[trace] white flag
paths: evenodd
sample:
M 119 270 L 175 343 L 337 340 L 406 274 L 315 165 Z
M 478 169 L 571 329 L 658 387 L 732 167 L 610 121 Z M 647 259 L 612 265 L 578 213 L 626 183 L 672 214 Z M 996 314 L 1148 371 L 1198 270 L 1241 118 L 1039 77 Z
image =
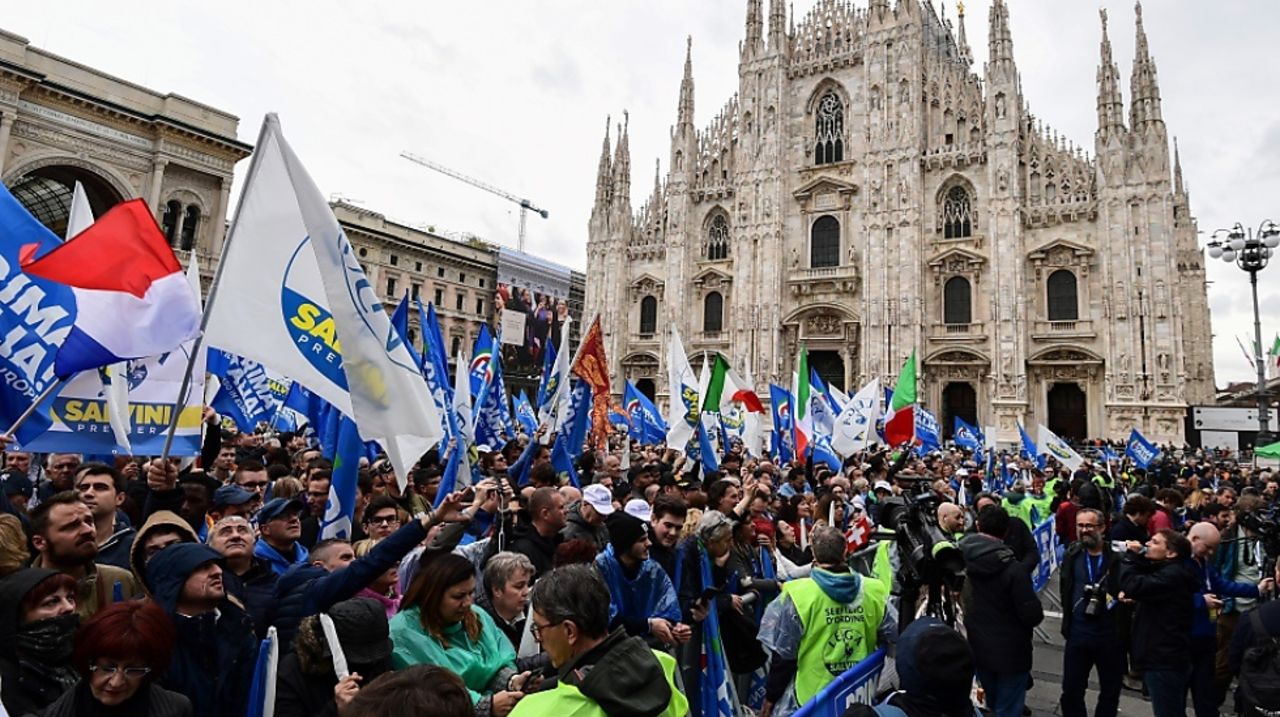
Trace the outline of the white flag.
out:
M 551 384 L 546 390 L 551 394 L 544 397 L 545 404 L 540 407 L 539 424 L 558 430 L 568 409 L 570 394 L 570 377 L 571 357 L 569 347 L 569 322 L 567 319 L 562 326 L 561 333 L 560 348 L 549 380 Z M 551 432 L 547 431 L 542 439 L 550 446 Z
M 849 399 L 842 411 L 835 421 L 831 443 L 833 449 L 842 457 L 846 458 L 859 451 L 864 450 L 875 438 L 874 428 L 878 417 L 881 395 L 879 378 L 876 377 Z
M 669 396 L 667 446 L 682 451 L 697 427 L 701 395 L 699 391 L 699 380 L 689 364 L 676 327 L 672 325 L 671 330 L 668 360 L 669 384 Z
M 357 422 L 362 438 L 376 441 L 385 449 L 403 487 L 412 464 L 443 437 L 440 417 L 430 393 L 405 344 L 399 338 L 324 197 L 282 135 L 276 115 L 267 115 L 223 254 L 215 300 L 211 302 L 206 334 L 209 345 L 252 359 L 301 383 Z
M 1041 454 L 1053 457 L 1072 471 L 1078 470 L 1083 463 L 1083 458 L 1064 441 L 1042 424 L 1038 424 L 1038 448 Z
M 766 455 L 764 441 L 765 435 L 762 429 L 762 419 L 764 414 L 744 409 L 744 423 L 743 438 L 744 446 L 751 456 L 759 458 Z M 750 363 L 750 355 L 748 355 L 747 363 L 744 369 L 744 376 L 742 377 L 740 389 L 750 391 L 754 393 L 755 385 Z
M 460 348 L 455 360 L 455 382 L 452 408 L 462 440 L 458 440 L 458 448 L 465 451 L 474 441 L 474 423 L 472 419 L 472 398 L 470 394 L 470 383 L 469 364 Z

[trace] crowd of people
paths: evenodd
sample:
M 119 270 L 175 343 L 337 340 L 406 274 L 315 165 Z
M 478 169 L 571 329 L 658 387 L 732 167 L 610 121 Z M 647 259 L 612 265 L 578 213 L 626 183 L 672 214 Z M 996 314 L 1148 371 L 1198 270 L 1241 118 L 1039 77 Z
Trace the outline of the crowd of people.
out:
M 249 714 L 272 691 L 278 717 L 405 715 L 792 715 L 840 675 L 884 646 L 894 656 L 895 690 L 847 710 L 846 715 L 973 715 L 977 704 L 999 717 L 1023 716 L 1035 656 L 1032 641 L 1046 614 L 1032 578 L 1043 562 L 1033 531 L 1051 520 L 1063 552 L 1055 581 L 1065 645 L 1061 664 L 1036 666 L 1062 675 L 1060 710 L 1064 717 L 1087 715 L 1086 690 L 1096 671 L 1095 717 L 1115 716 L 1123 689 L 1147 697 L 1156 717 L 1185 714 L 1189 694 L 1197 717 L 1265 702 L 1268 647 L 1280 633 L 1280 609 L 1273 610 L 1277 529 L 1271 515 L 1280 481 L 1271 472 L 1190 451 L 1171 451 L 1144 471 L 1124 462 L 1087 461 L 1076 470 L 1008 454 L 999 472 L 957 447 L 920 455 L 906 447 L 859 452 L 836 471 L 822 464 L 782 465 L 729 448 L 711 473 L 676 451 L 611 436 L 607 451 L 587 450 L 576 461 L 581 488 L 552 466 L 549 448 L 525 437 L 479 451 L 473 484 L 441 495 L 442 461 L 435 450 L 420 458 L 403 488 L 383 459 L 361 466 L 349 540 L 321 535 L 334 467 L 302 434 L 240 434 L 220 430 L 211 414 L 202 457 L 192 462 L 5 451 L 0 524 L 0 700 L 9 715 L 227 716 Z M 273 685 L 261 685 L 260 645 L 271 634 L 279 651 Z M 709 650 L 724 659 L 723 679 L 708 668 Z M 514 465 L 527 466 L 527 482 L 515 479 Z

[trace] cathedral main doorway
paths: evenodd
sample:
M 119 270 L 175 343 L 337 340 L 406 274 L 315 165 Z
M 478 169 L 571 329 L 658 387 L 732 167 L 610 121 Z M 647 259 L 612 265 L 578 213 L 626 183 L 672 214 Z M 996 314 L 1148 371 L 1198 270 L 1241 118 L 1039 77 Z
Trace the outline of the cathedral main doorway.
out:
M 808 355 L 810 368 L 818 375 L 827 386 L 838 388 L 842 391 L 846 391 L 845 370 L 843 359 L 837 351 L 820 351 L 810 351 Z
M 977 396 L 972 384 L 965 382 L 950 382 L 944 388 L 942 394 L 942 437 L 947 438 L 953 437 L 956 416 L 974 426 L 978 426 L 977 411 Z
M 651 401 L 651 402 L 655 400 L 656 392 L 654 380 L 649 378 L 643 378 L 636 380 L 635 385 L 637 390 Z
M 1047 395 L 1047 422 L 1049 430 L 1065 440 L 1072 442 L 1080 442 L 1089 437 L 1087 430 L 1087 408 L 1086 395 L 1079 385 L 1074 383 L 1053 383 L 1049 389 Z

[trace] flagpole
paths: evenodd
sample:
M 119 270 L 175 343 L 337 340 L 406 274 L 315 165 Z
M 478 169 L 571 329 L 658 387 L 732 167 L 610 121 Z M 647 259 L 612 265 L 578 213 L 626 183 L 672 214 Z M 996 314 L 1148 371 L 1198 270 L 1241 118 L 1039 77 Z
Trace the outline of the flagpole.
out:
M 4 433 L 5 436 L 13 437 L 16 432 L 37 410 L 40 405 L 58 391 L 67 380 L 63 378 L 55 378 L 33 401 Z
M 262 144 L 275 114 L 269 113 L 263 121 L 246 176 L 245 184 L 238 202 L 220 254 L 217 268 L 205 302 L 199 331 L 193 342 L 193 349 L 189 357 L 173 412 L 171 417 L 160 457 L 162 461 L 167 461 L 180 417 L 187 404 L 192 375 L 196 360 L 202 350 L 204 336 L 226 263 L 224 259 L 234 239 L 239 219 L 244 203 L 245 188 L 251 186 L 259 168 Z M 195 260 L 195 252 L 193 248 L 191 261 Z

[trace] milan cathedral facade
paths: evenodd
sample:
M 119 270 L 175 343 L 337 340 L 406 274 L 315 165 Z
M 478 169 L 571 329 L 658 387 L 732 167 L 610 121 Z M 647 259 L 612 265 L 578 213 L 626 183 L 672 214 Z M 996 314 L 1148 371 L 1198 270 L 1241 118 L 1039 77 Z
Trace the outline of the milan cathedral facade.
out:
M 589 232 L 585 317 L 601 314 L 610 358 L 623 377 L 664 403 L 669 326 L 678 328 L 695 368 L 704 352 L 721 352 L 768 397 L 767 381 L 789 386 L 799 348 L 808 347 L 811 366 L 829 383 L 850 392 L 877 375 L 889 386 L 913 350 L 919 361 L 920 399 L 950 432 L 954 415 L 996 430 L 1001 441 L 1017 440 L 1016 426 L 1043 423 L 1065 438 L 1124 437 L 1132 425 L 1156 441 L 1181 441 L 1187 405 L 1211 403 L 1214 391 L 1210 322 L 1203 261 L 1175 147 L 1172 154 L 1140 6 L 1135 7 L 1136 45 L 1126 106 L 1103 12 L 1097 80 L 1097 125 L 1092 153 L 1072 145 L 1032 113 L 1022 95 L 1006 2 L 992 0 L 987 60 L 977 72 L 961 12 L 955 25 L 937 15 L 929 0 L 872 0 L 865 10 L 842 0 L 821 0 L 806 17 L 788 20 L 782 0 L 748 0 L 737 92 L 703 125 L 695 125 L 692 43 L 685 63 L 665 176 L 656 170 L 652 192 L 639 209 L 633 209 L 627 127 L 604 138 Z

